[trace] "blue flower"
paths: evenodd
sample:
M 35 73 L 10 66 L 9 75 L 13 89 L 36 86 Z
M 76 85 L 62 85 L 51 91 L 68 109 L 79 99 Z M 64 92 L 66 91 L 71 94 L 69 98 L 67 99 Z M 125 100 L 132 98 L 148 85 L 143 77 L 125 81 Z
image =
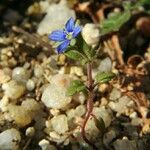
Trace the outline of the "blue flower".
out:
M 49 39 L 56 42 L 60 42 L 60 44 L 57 48 L 57 52 L 59 53 L 63 53 L 69 45 L 72 39 L 74 39 L 81 31 L 81 27 L 75 24 L 75 20 L 72 18 L 70 18 L 65 25 L 65 29 L 61 30 L 57 30 L 52 32 L 49 36 Z

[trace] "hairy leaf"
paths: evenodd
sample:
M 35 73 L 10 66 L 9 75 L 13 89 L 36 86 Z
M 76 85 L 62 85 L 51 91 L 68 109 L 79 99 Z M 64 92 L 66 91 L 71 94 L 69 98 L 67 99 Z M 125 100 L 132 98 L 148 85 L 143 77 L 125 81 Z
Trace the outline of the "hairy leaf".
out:
M 90 59 L 91 61 L 94 56 L 96 51 L 93 49 L 91 48 L 93 47 L 89 46 L 83 39 L 83 50 L 84 54 L 88 57 L 89 61 Z
M 98 73 L 96 76 L 96 80 L 100 83 L 105 83 L 109 81 L 115 77 L 115 74 L 111 72 L 101 72 L 103 73 Z
M 86 88 L 84 84 L 84 83 L 79 80 L 76 80 L 72 81 L 68 89 L 67 90 L 67 95 L 71 96 L 78 92 L 84 91 Z
M 112 16 L 108 17 L 108 18 L 101 22 L 100 26 L 101 32 L 100 30 L 101 34 L 102 35 L 103 35 L 113 32 L 118 31 L 122 25 L 128 21 L 130 19 L 131 15 L 130 11 L 123 11 L 125 12 L 116 13 Z
M 84 59 L 84 57 L 81 53 L 76 50 L 69 50 L 65 52 L 65 55 L 70 58 L 76 60 L 80 60 Z

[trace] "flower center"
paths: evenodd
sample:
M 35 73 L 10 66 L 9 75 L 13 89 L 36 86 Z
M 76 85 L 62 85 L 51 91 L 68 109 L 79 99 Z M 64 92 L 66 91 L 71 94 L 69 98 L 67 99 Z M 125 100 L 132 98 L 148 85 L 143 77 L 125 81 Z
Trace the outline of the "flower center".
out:
M 69 40 L 73 39 L 72 38 L 72 33 L 67 33 L 66 38 Z

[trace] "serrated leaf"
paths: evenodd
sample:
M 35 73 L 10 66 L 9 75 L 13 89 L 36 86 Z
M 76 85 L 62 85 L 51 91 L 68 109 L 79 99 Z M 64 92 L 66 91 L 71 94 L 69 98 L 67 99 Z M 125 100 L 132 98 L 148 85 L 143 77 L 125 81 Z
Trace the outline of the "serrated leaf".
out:
M 98 73 L 95 78 L 96 78 L 96 80 L 100 83 L 105 83 L 109 81 L 115 77 L 115 74 L 111 72 L 101 72 L 103 73 Z
M 84 54 L 89 58 L 87 59 L 92 60 L 93 56 L 94 58 L 95 52 L 92 48 L 93 47 L 89 46 L 83 39 L 83 49 L 82 47 Z
M 76 45 L 78 49 L 78 51 L 82 53 L 82 56 L 83 54 L 86 59 L 87 57 L 87 60 L 92 60 L 93 56 L 94 58 L 95 52 L 92 48 L 92 47 L 87 44 L 81 35 L 79 35 L 76 40 Z
M 72 81 L 68 89 L 67 90 L 67 95 L 70 96 L 71 96 L 78 92 L 84 91 L 86 88 L 84 84 L 84 83 L 79 80 L 75 80 L 73 81 Z
M 111 16 L 103 21 L 101 22 L 100 27 L 101 31 L 101 35 L 103 35 L 113 32 L 118 31 L 122 25 L 128 21 L 130 19 L 131 15 L 130 11 L 123 11 L 125 12 L 116 13 L 112 16 Z
M 76 50 L 69 50 L 64 53 L 67 57 L 68 57 L 75 60 L 80 60 L 84 59 L 83 55 L 79 52 Z

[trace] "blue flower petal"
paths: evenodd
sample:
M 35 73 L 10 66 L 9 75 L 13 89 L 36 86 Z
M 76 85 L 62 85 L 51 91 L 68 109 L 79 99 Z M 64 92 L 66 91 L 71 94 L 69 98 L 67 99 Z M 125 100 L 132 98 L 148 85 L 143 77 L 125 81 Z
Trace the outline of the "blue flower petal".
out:
M 75 26 L 74 22 L 76 21 L 71 17 L 67 22 L 65 26 L 67 31 L 69 32 L 73 32 L 73 30 Z
M 57 31 L 53 31 L 49 36 L 49 40 L 50 39 L 53 41 L 59 41 L 60 42 L 65 40 L 66 38 L 65 39 L 66 35 L 65 32 L 62 30 L 55 30 Z
M 74 28 L 73 33 L 73 37 L 75 38 L 81 31 L 81 27 L 79 26 L 78 26 Z
M 60 54 L 61 53 L 63 53 L 70 43 L 70 40 L 66 40 L 60 44 L 57 48 L 57 52 Z

